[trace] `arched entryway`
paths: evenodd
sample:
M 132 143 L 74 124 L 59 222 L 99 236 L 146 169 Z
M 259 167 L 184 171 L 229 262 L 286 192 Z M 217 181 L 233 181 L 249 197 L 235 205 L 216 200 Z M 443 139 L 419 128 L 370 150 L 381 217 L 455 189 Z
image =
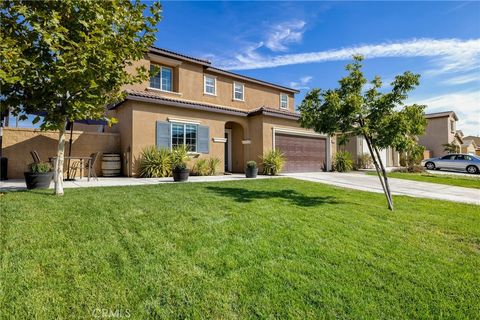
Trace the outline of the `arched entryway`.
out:
M 244 139 L 244 130 L 243 126 L 235 122 L 230 121 L 225 123 L 225 138 L 226 138 L 224 154 L 224 168 L 225 172 L 229 172 L 238 173 L 244 172 L 244 165 L 245 167 L 244 158 L 244 146 L 242 142 Z

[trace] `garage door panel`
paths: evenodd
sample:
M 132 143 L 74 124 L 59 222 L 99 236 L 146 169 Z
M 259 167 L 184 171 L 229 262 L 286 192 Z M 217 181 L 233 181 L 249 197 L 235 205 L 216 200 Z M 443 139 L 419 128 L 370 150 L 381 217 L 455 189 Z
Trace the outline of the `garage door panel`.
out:
M 326 139 L 322 138 L 301 136 L 282 134 L 275 134 L 275 142 L 276 148 L 280 149 L 284 154 L 286 161 L 284 172 L 296 172 L 319 171 L 323 171 L 326 164 Z

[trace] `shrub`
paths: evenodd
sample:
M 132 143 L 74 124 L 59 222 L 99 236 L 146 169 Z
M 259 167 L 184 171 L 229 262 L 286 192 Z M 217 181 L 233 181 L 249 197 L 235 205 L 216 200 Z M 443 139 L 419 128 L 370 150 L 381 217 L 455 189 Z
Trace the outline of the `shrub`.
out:
M 263 173 L 269 175 L 275 175 L 281 172 L 283 168 L 285 161 L 285 159 L 283 154 L 279 149 L 275 149 L 268 152 L 262 157 Z
M 253 169 L 257 168 L 257 164 L 256 162 L 252 160 L 253 161 L 248 161 L 247 164 L 247 168 L 252 169 Z
M 333 166 L 335 171 L 342 172 L 347 172 L 352 170 L 353 166 L 353 163 L 350 152 L 344 152 L 340 151 L 342 152 L 337 152 L 335 155 L 334 162 Z
M 50 171 L 51 169 L 51 165 L 47 162 L 43 162 L 39 163 L 33 163 L 29 165 L 29 168 L 30 172 L 35 174 L 38 173 L 46 173 Z
M 172 165 L 172 159 L 170 150 L 165 148 L 158 149 L 154 146 L 150 146 L 142 150 L 140 158 L 140 176 L 146 178 L 163 177 L 167 177 L 171 175 Z
M 178 145 L 173 148 L 171 153 L 172 165 L 173 170 L 182 170 L 187 168 L 186 162 L 191 158 L 188 154 L 189 150 L 188 146 L 184 145 Z
M 194 175 L 203 176 L 209 175 L 209 164 L 208 164 L 206 159 L 200 159 L 196 161 L 192 169 L 192 172 Z
M 213 157 L 209 159 L 208 163 L 209 175 L 216 175 L 217 173 L 217 168 L 221 161 L 217 158 Z
M 367 169 L 372 168 L 373 164 L 373 161 L 371 156 L 367 153 L 364 153 L 359 156 L 358 157 L 357 164 L 358 168 L 363 169 Z

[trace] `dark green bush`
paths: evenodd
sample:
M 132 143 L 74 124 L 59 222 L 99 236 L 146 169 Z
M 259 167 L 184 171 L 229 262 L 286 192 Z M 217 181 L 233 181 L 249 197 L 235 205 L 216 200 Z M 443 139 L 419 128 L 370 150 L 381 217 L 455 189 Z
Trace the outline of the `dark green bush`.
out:
M 257 164 L 256 162 L 252 160 L 253 161 L 248 161 L 247 164 L 247 168 L 249 168 L 253 169 L 257 168 Z
M 46 173 L 51 171 L 51 165 L 47 162 L 42 162 L 40 163 L 33 163 L 29 165 L 29 169 L 31 173 Z

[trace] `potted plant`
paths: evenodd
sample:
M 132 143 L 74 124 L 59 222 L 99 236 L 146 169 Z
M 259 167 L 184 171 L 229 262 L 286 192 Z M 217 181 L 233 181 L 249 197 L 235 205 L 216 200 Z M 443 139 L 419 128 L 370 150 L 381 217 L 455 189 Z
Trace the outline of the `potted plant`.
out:
M 257 164 L 255 161 L 249 161 L 247 162 L 246 171 L 246 178 L 256 178 L 258 173 L 258 169 Z
M 172 152 L 172 170 L 173 178 L 175 182 L 180 182 L 187 181 L 190 171 L 187 167 L 186 163 L 190 158 L 188 154 L 189 151 L 188 146 L 184 145 L 173 147 Z
M 51 171 L 51 167 L 49 163 L 33 163 L 29 165 L 29 172 L 24 172 L 25 180 L 28 189 L 48 189 L 50 185 L 51 181 L 53 177 L 53 172 Z

